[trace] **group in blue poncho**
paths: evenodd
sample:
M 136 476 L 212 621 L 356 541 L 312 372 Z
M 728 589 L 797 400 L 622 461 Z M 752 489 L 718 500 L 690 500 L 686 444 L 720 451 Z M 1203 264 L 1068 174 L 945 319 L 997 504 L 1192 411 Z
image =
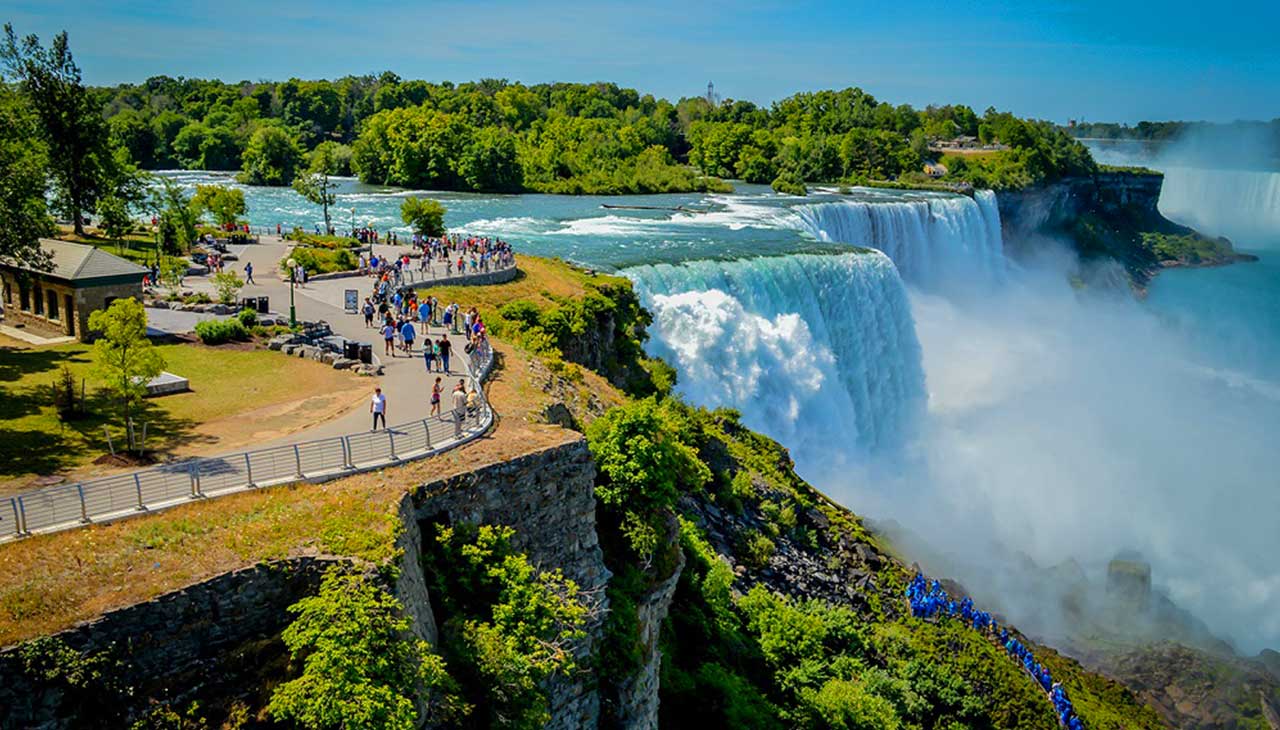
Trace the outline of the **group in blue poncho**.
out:
M 949 596 L 938 580 L 928 580 L 918 572 L 907 587 L 906 592 L 913 616 L 923 618 L 944 617 L 958 619 L 980 632 L 997 638 L 1008 654 L 1020 662 L 1051 699 L 1061 725 L 1069 730 L 1084 730 L 1084 725 L 1076 715 L 1072 704 L 1061 684 L 1054 682 L 1050 670 L 1036 661 L 1033 653 L 1005 628 L 1000 627 L 988 612 L 977 610 L 971 598 L 965 597 L 958 602 Z

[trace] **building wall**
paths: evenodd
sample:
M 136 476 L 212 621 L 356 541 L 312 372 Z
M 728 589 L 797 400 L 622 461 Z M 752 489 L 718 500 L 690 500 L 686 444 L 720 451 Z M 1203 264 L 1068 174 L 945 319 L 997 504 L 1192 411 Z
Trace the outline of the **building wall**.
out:
M 89 315 L 94 311 L 105 309 L 116 298 L 129 297 L 141 300 L 141 282 L 122 283 L 83 287 L 75 287 L 64 281 L 39 277 L 26 277 L 27 307 L 22 306 L 22 290 L 18 274 L 12 271 L 1 271 L 0 276 L 4 288 L 3 299 L 6 321 L 30 326 L 51 334 L 70 335 L 85 341 L 91 340 L 88 324 Z M 56 318 L 49 305 L 48 296 L 51 291 L 56 297 Z M 73 305 L 69 313 L 66 306 L 68 295 Z M 40 300 L 38 308 L 36 301 L 37 292 Z

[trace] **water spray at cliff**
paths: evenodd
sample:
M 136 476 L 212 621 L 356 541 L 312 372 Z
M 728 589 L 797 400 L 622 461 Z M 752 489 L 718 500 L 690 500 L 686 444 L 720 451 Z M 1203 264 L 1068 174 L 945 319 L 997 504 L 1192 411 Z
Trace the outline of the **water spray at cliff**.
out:
M 795 209 L 801 227 L 819 240 L 846 243 L 878 249 L 891 258 L 907 282 L 931 290 L 946 287 L 986 285 L 1003 280 L 1007 274 L 1008 264 L 1003 252 L 999 215 L 994 192 L 978 190 L 973 198 L 962 196 L 927 196 L 912 200 L 881 202 L 858 200 L 840 200 L 800 206 Z
M 1064 249 L 1014 267 L 1005 264 L 994 197 L 981 193 L 976 200 L 936 197 L 880 203 L 840 201 L 793 207 L 815 239 L 880 248 L 889 254 L 798 255 L 627 269 L 655 319 L 651 349 L 678 368 L 682 394 L 700 405 L 738 407 L 747 423 L 791 447 L 800 472 L 848 506 L 869 517 L 898 519 L 938 551 L 962 558 L 947 569 L 1027 628 L 1052 637 L 1065 628 L 1027 588 L 1046 574 L 1020 572 L 1028 557 L 1045 568 L 1071 559 L 1092 570 L 1122 550 L 1135 549 L 1153 564 L 1156 586 L 1246 651 L 1280 643 L 1280 569 L 1275 564 L 1274 515 L 1280 513 L 1280 496 L 1259 477 L 1280 471 L 1266 435 L 1280 429 L 1279 385 L 1213 368 L 1196 344 L 1128 298 L 1075 292 L 1066 280 L 1075 258 Z
M 926 397 L 919 349 L 906 292 L 893 263 L 877 252 L 864 254 L 807 255 L 636 267 L 627 271 L 655 318 L 653 350 L 679 369 L 681 391 L 698 404 L 731 406 L 741 411 L 747 424 L 772 436 L 792 448 L 802 469 L 826 468 L 836 461 L 896 448 L 915 427 Z M 843 447 L 834 449 L 831 439 L 838 436 Z

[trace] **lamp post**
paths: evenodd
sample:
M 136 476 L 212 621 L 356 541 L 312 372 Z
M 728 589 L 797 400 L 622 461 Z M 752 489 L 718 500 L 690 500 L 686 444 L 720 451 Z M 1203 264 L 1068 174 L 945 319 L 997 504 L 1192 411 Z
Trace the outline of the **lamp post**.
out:
M 356 208 L 352 207 L 350 210 L 351 214 L 351 230 L 352 236 L 355 236 L 356 230 L 355 220 Z
M 290 291 L 290 326 L 292 328 L 297 326 L 296 312 L 294 298 L 294 290 L 296 283 L 296 262 L 294 258 L 290 257 L 286 263 L 289 269 Z

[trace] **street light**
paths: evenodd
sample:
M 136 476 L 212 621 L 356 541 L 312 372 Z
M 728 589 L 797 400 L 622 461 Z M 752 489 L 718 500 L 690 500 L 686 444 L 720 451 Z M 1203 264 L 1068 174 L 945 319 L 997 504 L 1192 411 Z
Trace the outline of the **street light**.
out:
M 290 326 L 292 328 L 297 326 L 296 312 L 294 300 L 294 290 L 296 283 L 296 260 L 290 256 L 286 263 L 289 269 L 290 291 Z

